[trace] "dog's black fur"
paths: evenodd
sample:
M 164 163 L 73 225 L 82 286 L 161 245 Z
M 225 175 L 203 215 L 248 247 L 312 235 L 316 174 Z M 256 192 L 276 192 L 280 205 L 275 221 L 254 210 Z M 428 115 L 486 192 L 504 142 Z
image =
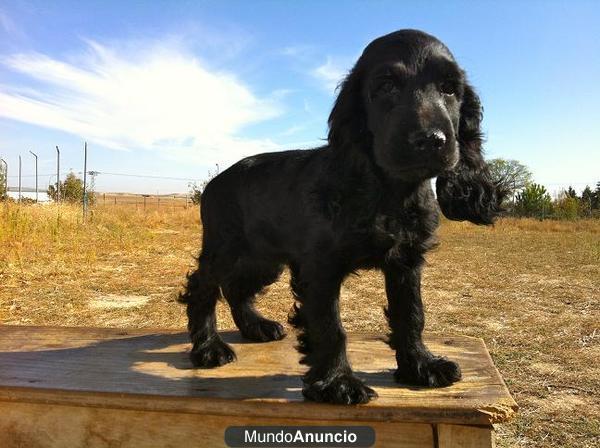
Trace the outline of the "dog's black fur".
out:
M 396 353 L 398 382 L 435 387 L 446 386 L 462 378 L 458 364 L 430 353 L 421 339 L 424 319 L 420 290 L 421 273 L 425 253 L 436 244 L 435 233 L 438 223 L 438 209 L 429 179 L 437 176 L 437 200 L 445 217 L 490 225 L 499 212 L 503 193 L 491 181 L 482 156 L 480 125 L 482 110 L 479 99 L 446 46 L 432 36 L 416 30 L 403 30 L 381 37 L 369 44 L 343 83 L 329 119 L 328 145 L 315 149 L 262 154 L 242 160 L 213 179 L 202 194 L 203 245 L 198 269 L 188 276 L 188 285 L 180 300 L 187 305 L 194 366 L 215 367 L 235 360 L 235 354 L 216 332 L 215 307 L 221 290 L 229 304 L 235 322 L 244 337 L 259 342 L 284 338 L 284 327 L 261 316 L 252 305 L 257 292 L 277 279 L 285 264 L 291 269 L 291 285 L 296 302 L 290 322 L 299 330 L 299 349 L 309 369 L 305 375 L 303 393 L 310 400 L 334 403 L 365 403 L 377 394 L 354 376 L 346 356 L 346 339 L 339 315 L 339 289 L 345 277 L 357 269 L 378 268 L 384 272 L 388 306 L 385 311 L 391 331 L 388 342 Z

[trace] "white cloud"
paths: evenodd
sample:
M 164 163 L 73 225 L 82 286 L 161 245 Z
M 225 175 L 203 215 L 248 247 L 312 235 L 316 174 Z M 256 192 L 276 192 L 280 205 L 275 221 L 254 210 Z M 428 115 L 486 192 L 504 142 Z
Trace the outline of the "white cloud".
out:
M 169 158 L 187 158 L 205 164 L 219 163 L 226 165 L 246 155 L 278 149 L 275 143 L 267 139 L 244 139 L 239 135 L 245 126 L 275 117 L 282 113 L 280 101 L 286 92 L 276 92 L 265 98 L 258 97 L 232 74 L 207 69 L 199 60 L 174 44 L 128 45 L 126 50 L 117 50 L 88 40 L 86 52 L 74 61 L 59 60 L 39 53 L 17 54 L 0 59 L 2 65 L 37 81 L 27 87 L 15 85 L 0 85 L 0 116 L 68 132 L 109 148 L 126 150 L 135 149 L 154 150 Z
M 293 125 L 288 128 L 285 130 L 279 133 L 280 136 L 285 136 L 285 137 L 293 135 L 306 129 L 306 125 L 304 124 L 302 125 Z
M 304 45 L 295 45 L 291 46 L 284 47 L 280 54 L 285 56 L 296 57 L 305 57 L 309 55 L 314 52 L 314 48 L 312 46 Z
M 343 63 L 338 61 L 334 61 L 331 57 L 327 57 L 327 61 L 313 70 L 311 75 L 323 82 L 324 87 L 329 91 L 333 93 L 338 85 L 344 78 L 348 72 L 348 67 Z

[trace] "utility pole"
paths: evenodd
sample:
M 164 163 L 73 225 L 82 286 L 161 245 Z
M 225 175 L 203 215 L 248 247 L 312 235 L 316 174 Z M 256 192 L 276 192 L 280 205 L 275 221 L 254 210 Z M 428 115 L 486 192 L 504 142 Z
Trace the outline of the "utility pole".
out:
M 3 159 L 0 158 L 0 161 L 4 163 L 5 167 L 4 173 L 5 179 L 4 178 L 5 184 L 5 193 L 8 197 L 8 180 L 7 182 L 8 176 L 8 166 L 7 162 Z
M 60 151 L 58 146 L 56 146 L 57 156 L 57 183 L 56 198 L 56 202 L 59 203 L 60 201 Z
M 85 222 L 86 217 L 87 205 L 87 192 L 86 194 L 87 186 L 87 142 L 84 142 L 84 170 L 83 177 L 84 175 L 83 184 L 83 221 Z
M 35 164 L 36 180 L 36 184 L 35 182 L 36 188 L 36 204 L 38 201 L 38 156 L 30 150 L 29 152 L 35 157 Z
M 22 168 L 21 157 L 19 154 L 19 160 L 18 179 L 18 201 L 20 204 L 21 200 L 21 194 L 22 178 L 21 174 Z

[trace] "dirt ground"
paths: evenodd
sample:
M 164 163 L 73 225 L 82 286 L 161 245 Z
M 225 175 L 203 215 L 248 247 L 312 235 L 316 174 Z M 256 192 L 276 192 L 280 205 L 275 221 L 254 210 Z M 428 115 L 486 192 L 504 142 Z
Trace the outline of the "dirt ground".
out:
M 440 231 L 441 246 L 429 255 L 424 277 L 423 295 L 427 310 L 427 331 L 446 334 L 459 334 L 482 337 L 520 408 L 516 421 L 498 427 L 498 446 L 565 447 L 600 447 L 600 220 L 563 222 L 505 219 L 489 229 L 465 223 L 443 222 Z M 84 225 L 79 209 L 69 207 L 0 205 L 0 323 L 15 325 L 45 325 L 185 328 L 185 310 L 175 300 L 199 247 L 201 229 L 196 208 L 146 211 L 122 207 L 95 210 Z M 383 311 L 385 296 L 381 275 L 376 272 L 364 272 L 347 280 L 343 287 L 341 305 L 345 329 L 387 332 Z M 259 298 L 258 306 L 266 316 L 285 322 L 292 302 L 286 273 Z M 220 303 L 218 316 L 219 328 L 235 328 L 227 309 Z

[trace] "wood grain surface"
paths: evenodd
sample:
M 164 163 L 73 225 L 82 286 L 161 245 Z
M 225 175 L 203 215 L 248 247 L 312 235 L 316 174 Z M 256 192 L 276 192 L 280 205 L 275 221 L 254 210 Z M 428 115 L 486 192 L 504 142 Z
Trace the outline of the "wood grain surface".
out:
M 225 447 L 224 436 L 226 428 L 230 426 L 262 425 L 283 426 L 303 425 L 318 426 L 328 425 L 337 426 L 350 426 L 360 424 L 354 421 L 322 420 L 318 421 L 274 418 L 255 418 L 239 416 L 233 418 L 229 416 L 188 414 L 168 412 L 149 412 L 137 410 L 96 408 L 75 406 L 51 406 L 35 403 L 12 403 L 7 407 L 0 401 L 0 448 L 32 448 L 63 447 L 76 448 L 117 447 L 121 448 L 162 447 L 191 447 L 206 448 Z M 434 448 L 434 429 L 431 425 L 419 423 L 370 422 L 369 426 L 376 432 L 375 447 Z M 471 448 L 477 445 L 467 445 Z
M 356 374 L 377 391 L 380 398 L 364 406 L 337 406 L 305 402 L 301 394 L 301 376 L 305 368 L 299 364 L 293 334 L 281 341 L 260 344 L 244 341 L 236 331 L 223 333 L 224 339 L 234 347 L 238 361 L 216 369 L 192 369 L 187 357 L 190 346 L 186 333 L 179 330 L 135 330 L 127 329 L 0 326 L 0 401 L 162 412 L 196 413 L 270 419 L 314 419 L 351 421 L 478 424 L 485 425 L 503 422 L 512 418 L 517 408 L 481 339 L 458 336 L 447 337 L 428 335 L 426 341 L 431 350 L 459 362 L 463 373 L 463 380 L 450 387 L 434 389 L 407 386 L 393 382 L 394 355 L 379 334 L 348 334 L 349 356 Z

